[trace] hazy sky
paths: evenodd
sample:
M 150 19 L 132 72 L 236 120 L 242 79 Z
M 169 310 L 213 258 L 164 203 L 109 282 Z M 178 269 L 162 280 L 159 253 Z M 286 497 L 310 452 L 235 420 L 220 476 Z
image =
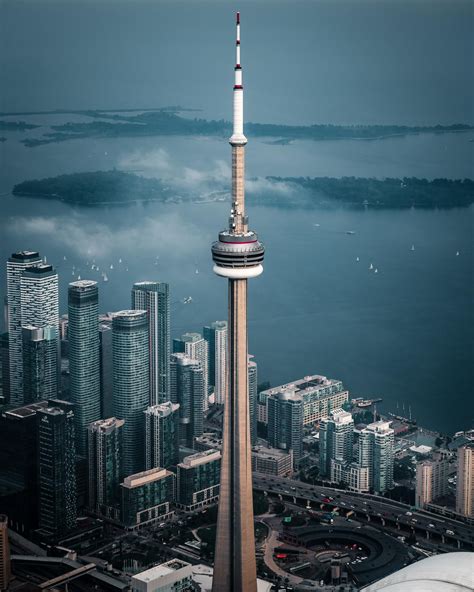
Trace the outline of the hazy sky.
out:
M 143 107 L 179 104 L 204 109 L 205 117 L 229 118 L 234 56 L 234 9 L 242 11 L 242 58 L 247 97 L 246 120 L 297 123 L 331 122 L 338 123 L 387 123 L 422 124 L 473 122 L 473 2 L 464 0 L 424 1 L 417 0 L 243 1 L 151 1 L 129 0 L 89 1 L 0 0 L 0 71 L 2 82 L 0 108 L 5 111 L 64 108 L 108 108 Z

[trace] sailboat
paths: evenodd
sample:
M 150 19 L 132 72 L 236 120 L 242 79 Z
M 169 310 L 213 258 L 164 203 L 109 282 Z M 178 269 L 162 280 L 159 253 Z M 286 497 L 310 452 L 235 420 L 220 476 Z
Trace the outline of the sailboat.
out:
M 119 259 L 119 264 L 123 263 L 122 262 L 122 260 L 120 257 Z
M 103 273 L 103 281 L 106 282 L 108 281 L 108 277 L 107 277 L 106 273 Z
M 198 274 L 199 272 L 199 271 L 196 267 L 195 273 Z
M 411 251 L 415 251 L 415 246 L 413 245 L 412 244 Z
M 458 250 L 456 253 L 456 256 L 459 256 L 460 254 L 460 253 Z
M 360 260 L 359 256 L 358 258 L 357 256 L 356 261 L 359 262 Z
M 65 261 L 67 260 L 67 259 L 65 255 L 63 257 L 64 262 Z
M 112 270 L 114 269 L 114 268 L 112 263 L 110 266 L 111 271 Z
M 375 267 L 374 273 L 378 273 L 378 269 L 376 268 Z
M 373 270 L 373 267 L 374 269 L 372 262 L 369 267 L 369 270 Z

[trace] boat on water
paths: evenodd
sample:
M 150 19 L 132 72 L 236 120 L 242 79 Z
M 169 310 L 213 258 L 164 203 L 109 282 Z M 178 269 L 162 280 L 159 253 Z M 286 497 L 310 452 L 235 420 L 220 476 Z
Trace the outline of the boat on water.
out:
M 376 268 L 375 267 L 374 273 L 378 273 L 378 269 Z
M 119 259 L 119 264 L 123 263 L 122 262 L 122 260 L 120 257 Z
M 460 253 L 458 250 L 456 253 L 456 256 L 459 256 L 460 254 Z
M 198 274 L 199 272 L 199 271 L 196 267 L 195 273 Z
M 413 245 L 412 244 L 411 251 L 415 251 L 415 246 Z
M 103 280 L 104 282 L 108 282 L 108 278 L 106 274 L 104 272 L 103 276 Z
M 373 264 L 371 263 L 369 267 L 369 270 L 373 270 L 374 268 Z
M 114 268 L 112 263 L 110 266 L 111 271 L 112 270 L 114 269 Z
M 65 262 L 67 259 L 67 258 L 64 254 L 63 259 Z
M 92 264 L 91 269 L 91 270 L 95 270 L 95 264 Z
M 356 261 L 359 262 L 360 260 L 360 258 L 358 257 L 356 257 Z
M 349 230 L 345 232 L 347 233 L 346 234 L 350 235 L 354 235 L 355 233 L 355 231 Z
M 190 295 L 189 297 L 185 297 L 183 300 L 183 304 L 187 304 L 192 302 L 192 298 Z
M 77 278 L 79 280 L 81 280 L 81 276 L 79 274 Z
M 75 272 L 76 271 L 72 270 L 72 276 L 75 276 Z

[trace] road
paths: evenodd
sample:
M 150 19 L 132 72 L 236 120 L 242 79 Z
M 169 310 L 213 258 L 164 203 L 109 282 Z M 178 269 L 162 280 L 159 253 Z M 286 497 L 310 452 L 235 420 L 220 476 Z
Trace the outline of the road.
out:
M 254 489 L 280 496 L 284 499 L 295 502 L 304 502 L 309 501 L 313 509 L 329 511 L 337 507 L 342 515 L 346 515 L 349 511 L 353 511 L 356 517 L 371 522 L 374 526 L 381 525 L 388 529 L 400 531 L 400 535 L 413 532 L 434 543 L 438 542 L 442 545 L 449 545 L 457 549 L 470 550 L 474 549 L 474 529 L 468 524 L 422 510 L 412 510 L 405 504 L 377 496 L 352 492 L 333 488 L 313 485 L 290 479 L 263 475 L 254 473 L 253 477 Z

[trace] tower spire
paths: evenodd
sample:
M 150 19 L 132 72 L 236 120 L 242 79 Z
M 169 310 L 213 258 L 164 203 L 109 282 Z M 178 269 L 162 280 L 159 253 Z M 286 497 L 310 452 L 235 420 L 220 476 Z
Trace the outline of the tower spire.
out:
M 242 72 L 240 50 L 241 43 L 240 40 L 240 13 L 236 12 L 236 58 L 233 94 L 233 133 L 229 141 L 234 146 L 243 146 L 248 142 L 243 132 L 243 87 Z

